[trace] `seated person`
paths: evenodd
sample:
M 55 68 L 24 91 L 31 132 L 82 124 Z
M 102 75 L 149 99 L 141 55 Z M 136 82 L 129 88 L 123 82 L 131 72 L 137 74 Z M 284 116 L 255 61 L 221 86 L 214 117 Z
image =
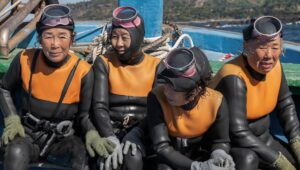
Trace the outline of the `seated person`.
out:
M 86 163 L 86 150 L 85 145 L 92 156 L 96 152 L 106 157 L 114 148 L 114 144 L 106 139 L 100 137 L 89 118 L 89 111 L 91 103 L 94 75 L 90 65 L 80 59 L 73 53 L 69 50 L 74 38 L 74 23 L 70 14 L 70 10 L 67 6 L 54 4 L 46 6 L 40 20 L 37 24 L 38 39 L 43 49 L 31 49 L 25 50 L 18 54 L 13 60 L 7 72 L 4 76 L 0 84 L 0 107 L 4 117 L 4 123 L 5 125 L 2 139 L 5 146 L 4 165 L 4 169 L 9 170 L 23 170 L 27 169 L 30 162 L 36 162 L 45 159 L 54 162 L 56 157 L 70 158 L 70 167 L 75 170 L 84 170 Z M 17 89 L 20 89 L 21 93 L 17 98 L 22 100 L 21 108 L 17 108 L 15 102 L 17 99 L 12 97 Z M 85 135 L 86 145 L 82 142 L 81 138 L 74 134 L 74 129 L 78 129 Z
M 228 153 L 230 149 L 229 128 L 228 116 L 226 100 L 221 93 L 207 87 L 207 84 L 211 76 L 211 70 L 206 55 L 199 49 L 194 47 L 190 49 L 184 48 L 179 48 L 171 51 L 163 61 L 165 67 L 158 75 L 157 81 L 158 85 L 149 93 L 147 101 L 148 105 L 147 118 L 150 134 L 153 144 L 154 149 L 160 159 L 158 169 L 210 170 L 234 170 L 234 163 L 231 157 Z
M 273 138 L 269 131 L 270 121 L 270 113 L 276 108 L 277 115 L 285 134 L 289 141 L 289 144 L 298 164 L 300 160 L 300 136 L 299 123 L 292 98 L 279 58 L 283 51 L 282 30 L 282 25 L 280 20 L 271 16 L 262 16 L 253 22 L 243 30 L 244 45 L 243 54 L 225 64 L 219 71 L 210 84 L 211 87 L 222 92 L 227 100 L 230 114 L 230 135 L 232 142 L 232 155 L 238 170 L 257 170 L 258 167 L 267 169 L 274 168 L 280 170 L 286 169 L 291 170 L 296 169 L 294 166 L 296 162 L 289 150 L 280 142 Z
M 94 123 L 101 136 L 106 137 L 116 144 L 115 151 L 107 159 L 100 161 L 100 167 L 106 169 L 112 168 L 116 169 L 123 161 L 122 148 L 119 141 L 123 139 L 123 143 L 125 158 L 125 165 L 127 169 L 139 170 L 143 168 L 143 163 L 142 158 L 146 153 L 143 142 L 146 125 L 143 120 L 146 115 L 146 108 L 147 104 L 146 99 L 147 95 L 152 88 L 155 80 L 156 67 L 161 60 L 142 52 L 141 46 L 143 42 L 145 33 L 143 20 L 134 8 L 125 6 L 117 8 L 113 11 L 112 30 L 110 40 L 112 45 L 113 51 L 102 56 L 96 57 L 93 67 L 95 76 L 93 99 L 93 117 Z

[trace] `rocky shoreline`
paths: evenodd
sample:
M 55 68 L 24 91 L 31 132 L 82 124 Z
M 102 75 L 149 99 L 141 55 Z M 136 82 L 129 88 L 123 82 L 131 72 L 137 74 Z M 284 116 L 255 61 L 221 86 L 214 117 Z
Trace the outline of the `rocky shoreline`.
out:
M 243 19 L 212 19 L 197 21 L 176 22 L 175 23 L 179 25 L 186 25 L 195 26 L 212 27 L 216 27 L 226 25 L 242 25 L 249 24 L 249 23 L 251 19 L 250 18 L 247 18 Z M 290 23 L 295 24 L 300 24 L 300 15 L 291 17 L 279 17 L 284 24 Z

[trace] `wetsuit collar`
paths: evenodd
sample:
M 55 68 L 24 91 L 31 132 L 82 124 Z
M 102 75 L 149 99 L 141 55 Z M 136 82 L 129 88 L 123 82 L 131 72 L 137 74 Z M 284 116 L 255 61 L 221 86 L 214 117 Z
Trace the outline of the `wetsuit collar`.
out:
M 254 70 L 249 64 L 245 55 L 242 55 L 243 58 L 245 62 L 245 67 L 250 74 L 253 78 L 259 81 L 264 81 L 266 79 L 266 75 L 264 74 L 259 73 Z
M 138 64 L 143 61 L 144 57 L 144 53 L 140 51 L 135 54 L 133 54 L 133 58 L 132 56 L 129 60 L 120 60 L 121 63 L 125 65 L 134 65 Z
M 194 100 L 186 104 L 181 106 L 182 109 L 187 110 L 185 111 L 191 110 L 197 105 L 200 97 L 200 95 L 197 95 L 194 99 Z
M 69 53 L 61 62 L 56 63 L 49 60 L 44 54 L 43 52 L 43 55 L 42 55 L 45 62 L 48 66 L 56 68 L 61 67 L 63 65 L 69 60 L 70 57 Z

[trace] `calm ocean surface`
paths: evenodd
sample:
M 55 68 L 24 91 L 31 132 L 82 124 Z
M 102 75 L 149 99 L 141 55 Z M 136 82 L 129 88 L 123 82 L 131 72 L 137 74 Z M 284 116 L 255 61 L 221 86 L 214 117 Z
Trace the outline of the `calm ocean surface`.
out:
M 284 25 L 283 30 L 283 39 L 286 40 L 300 43 L 300 24 L 286 24 L 288 25 Z M 231 31 L 238 32 L 242 32 L 242 29 L 247 25 L 224 25 L 216 28 L 219 29 Z
M 284 40 L 286 40 L 300 43 L 300 23 L 296 24 L 288 24 L 284 25 L 283 29 L 284 35 Z M 216 29 L 218 29 L 230 31 L 239 32 L 241 33 L 243 28 L 247 25 L 222 25 L 224 26 L 216 27 Z M 80 21 L 76 23 L 80 23 L 79 24 L 103 25 L 107 22 L 105 21 Z M 199 26 L 203 26 L 203 24 L 199 24 Z M 197 26 L 196 24 L 195 26 Z

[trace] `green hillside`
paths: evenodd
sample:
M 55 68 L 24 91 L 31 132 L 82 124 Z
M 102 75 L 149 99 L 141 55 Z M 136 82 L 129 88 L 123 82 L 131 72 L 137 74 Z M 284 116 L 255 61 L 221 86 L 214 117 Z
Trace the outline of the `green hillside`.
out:
M 287 22 L 300 20 L 300 0 L 164 0 L 164 20 L 173 21 L 200 21 L 211 19 L 236 19 L 256 17 L 262 15 L 273 15 L 278 17 Z M 88 2 L 81 2 L 76 4 L 72 4 L 68 5 L 75 11 L 77 12 L 73 12 L 74 17 L 79 20 L 109 20 L 111 16 L 112 11 L 117 5 L 117 0 L 92 0 Z

